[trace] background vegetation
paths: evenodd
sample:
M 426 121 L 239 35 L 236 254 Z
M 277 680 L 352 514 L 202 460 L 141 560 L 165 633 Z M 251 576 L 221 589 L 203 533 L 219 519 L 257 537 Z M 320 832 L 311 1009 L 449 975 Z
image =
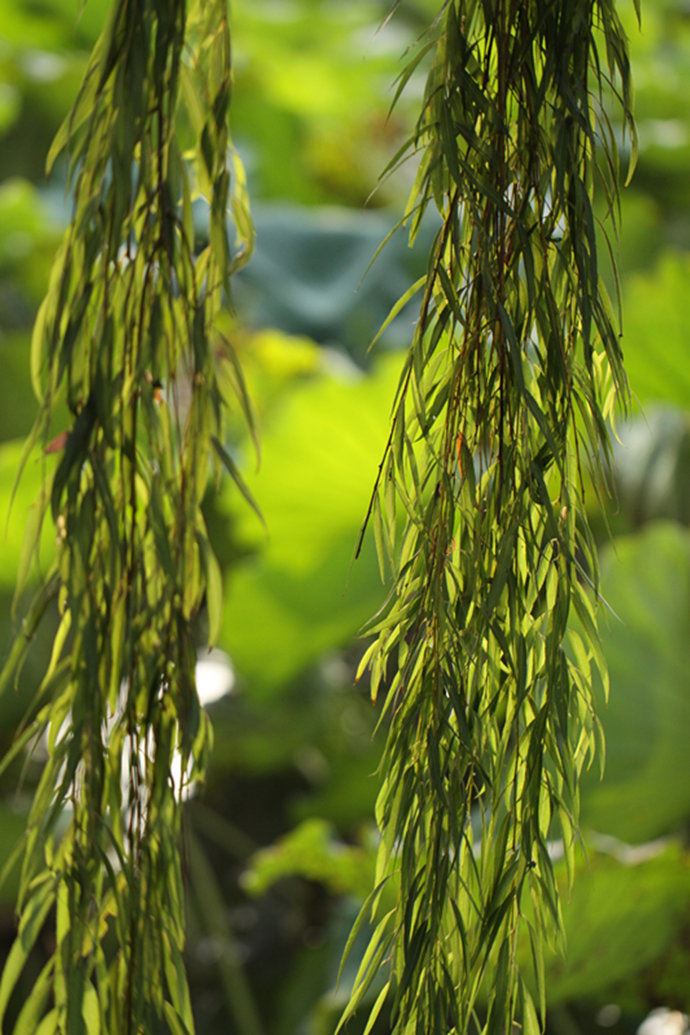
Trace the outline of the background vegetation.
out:
M 374 836 L 371 821 L 379 754 L 366 686 L 353 681 L 362 646 L 357 631 L 384 598 L 372 544 L 354 564 L 355 541 L 386 434 L 390 404 L 412 315 L 403 311 L 372 355 L 366 346 L 392 303 L 421 272 L 428 235 L 412 253 L 398 234 L 365 276 L 371 256 L 401 210 L 412 172 L 404 170 L 374 191 L 379 173 L 402 141 L 417 108 L 423 72 L 391 119 L 386 118 L 401 54 L 436 7 L 430 0 L 402 3 L 395 17 L 377 30 L 388 3 L 315 0 L 237 0 L 234 6 L 236 78 L 233 131 L 246 163 L 257 230 L 256 258 L 236 280 L 237 317 L 231 329 L 253 391 L 261 429 L 263 461 L 257 473 L 239 419 L 231 444 L 266 518 L 268 534 L 229 484 L 207 501 L 207 519 L 226 576 L 222 645 L 233 662 L 233 690 L 210 704 L 216 744 L 207 786 L 189 801 L 184 856 L 190 891 L 189 965 L 199 1032 L 245 1035 L 327 1035 L 346 996 L 350 967 L 335 986 L 344 939 L 371 880 Z M 547 980 L 553 1033 L 631 1032 L 655 1006 L 690 1008 L 690 763 L 688 754 L 690 641 L 690 367 L 687 361 L 687 304 L 690 264 L 690 14 L 682 0 L 646 0 L 642 34 L 636 29 L 632 3 L 620 5 L 631 36 L 641 158 L 633 186 L 625 193 L 620 258 L 625 315 L 625 354 L 636 403 L 615 445 L 617 496 L 603 513 L 593 494 L 591 516 L 600 537 L 604 594 L 609 606 L 602 633 L 612 681 L 611 705 L 603 711 L 608 757 L 603 783 L 593 773 L 585 788 L 582 817 L 587 848 L 566 914 L 568 958 L 552 960 Z M 31 326 L 68 208 L 61 171 L 47 184 L 42 170 L 49 142 L 73 97 L 105 8 L 105 0 L 90 0 L 79 15 L 76 0 L 4 0 L 0 30 L 0 482 L 0 646 L 3 656 L 14 633 L 10 606 L 31 505 L 40 485 L 40 464 L 26 472 L 9 518 L 9 500 L 21 446 L 35 413 L 27 358 Z M 0 863 L 12 853 L 41 763 L 39 744 L 28 759 L 1 775 Z M 0 746 L 7 747 L 24 709 L 23 695 L 46 665 L 39 640 L 17 690 L 0 699 Z M 12 942 L 15 883 L 11 872 L 0 889 L 0 933 L 5 948 Z

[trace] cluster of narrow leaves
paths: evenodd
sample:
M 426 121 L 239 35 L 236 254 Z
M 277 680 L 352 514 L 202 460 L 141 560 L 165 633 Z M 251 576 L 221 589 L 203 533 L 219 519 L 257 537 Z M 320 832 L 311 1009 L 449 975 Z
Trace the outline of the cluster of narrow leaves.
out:
M 51 607 L 59 622 L 48 669 L 29 706 L 27 723 L 12 752 L 37 743 L 46 756 L 21 850 L 18 936 L 0 981 L 0 1025 L 29 952 L 46 921 L 54 923 L 54 949 L 19 1010 L 15 1032 L 192 1033 L 193 1023 L 183 964 L 184 920 L 180 833 L 184 787 L 202 776 L 210 731 L 194 685 L 201 609 L 207 604 L 209 640 L 217 633 L 222 585 L 200 510 L 214 455 L 244 486 L 222 444 L 223 408 L 230 394 L 247 410 L 240 370 L 216 327 L 232 270 L 246 256 L 251 242 L 239 169 L 230 188 L 227 123 L 230 94 L 230 43 L 226 0 L 117 0 L 90 60 L 78 98 L 55 142 L 49 161 L 64 155 L 74 199 L 73 212 L 39 313 L 32 346 L 32 373 L 41 408 L 28 449 L 43 448 L 49 470 L 36 524 L 49 512 L 57 532 L 57 558 L 28 611 L 4 676 L 5 684 L 19 671 L 42 613 Z M 207 201 L 208 227 L 196 242 L 192 208 L 196 196 Z M 233 201 L 241 244 L 233 256 L 225 227 L 228 202 Z
M 619 102 L 634 164 L 627 43 L 612 0 L 448 0 L 401 80 L 401 88 L 427 54 L 432 58 L 421 116 L 406 153 L 418 155 L 418 173 L 406 215 L 413 236 L 427 207 L 435 206 L 441 218 L 426 275 L 399 303 L 422 291 L 421 309 L 395 401 L 390 435 L 369 510 L 381 556 L 394 567 L 392 596 L 373 624 L 374 639 L 362 661 L 389 728 L 377 814 L 381 835 L 377 883 L 360 919 L 374 926 L 341 1026 L 373 995 L 367 1033 L 384 1007 L 399 1035 L 536 1034 L 545 1016 L 543 947 L 559 938 L 559 901 L 549 840 L 560 839 L 571 871 L 578 809 L 578 779 L 601 744 L 592 691 L 593 678 L 607 679 L 596 632 L 597 560 L 582 501 L 587 470 L 605 474 L 609 449 L 608 418 L 626 389 L 616 316 L 599 277 L 595 193 L 615 224 L 620 171 L 616 138 L 604 110 L 605 99 Z

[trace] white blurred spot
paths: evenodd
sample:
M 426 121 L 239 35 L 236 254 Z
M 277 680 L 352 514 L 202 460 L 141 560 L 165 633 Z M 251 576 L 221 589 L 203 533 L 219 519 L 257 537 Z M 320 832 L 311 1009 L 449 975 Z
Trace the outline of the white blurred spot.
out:
M 684 1035 L 688 1030 L 689 1017 L 678 1011 L 672 1011 L 665 1008 L 660 1008 L 652 1011 L 638 1029 L 637 1035 Z
M 232 692 L 235 684 L 235 676 L 230 659 L 226 653 L 218 649 L 209 650 L 199 652 L 195 670 L 197 690 L 202 707 L 206 707 Z
M 47 82 L 55 81 L 63 75 L 66 65 L 64 59 L 56 54 L 39 50 L 32 50 L 23 55 L 23 65 L 25 73 L 31 78 L 38 81 Z
M 660 148 L 673 149 L 685 146 L 688 141 L 688 131 L 684 121 L 680 119 L 646 119 L 639 126 L 640 145 L 643 149 L 650 146 L 656 146 Z
M 235 675 L 229 656 L 219 649 L 203 649 L 198 654 L 195 669 L 196 686 L 201 706 L 205 708 L 231 693 L 235 684 Z M 150 729 L 143 738 L 137 740 L 126 736 L 121 743 L 121 782 L 123 801 L 132 800 L 131 776 L 135 758 L 141 773 L 145 771 L 154 750 L 154 738 Z M 197 782 L 189 778 L 188 772 L 183 772 L 182 757 L 176 749 L 171 758 L 170 779 L 176 794 L 184 800 L 191 798 L 199 788 Z M 123 720 L 127 696 L 127 683 L 123 681 L 120 688 L 120 697 L 116 712 L 107 718 L 104 728 L 105 735 L 109 737 Z M 32 754 L 40 759 L 47 758 L 47 730 L 43 730 L 31 747 Z M 69 731 L 71 719 L 68 715 L 62 722 L 56 740 L 60 741 Z M 143 815 L 147 808 L 146 789 L 142 784 L 140 795 L 140 805 Z M 58 779 L 62 778 L 64 763 Z
M 607 1004 L 600 1009 L 595 1017 L 598 1025 L 605 1028 L 613 1027 L 620 1020 L 621 1014 L 621 1008 L 616 1004 Z

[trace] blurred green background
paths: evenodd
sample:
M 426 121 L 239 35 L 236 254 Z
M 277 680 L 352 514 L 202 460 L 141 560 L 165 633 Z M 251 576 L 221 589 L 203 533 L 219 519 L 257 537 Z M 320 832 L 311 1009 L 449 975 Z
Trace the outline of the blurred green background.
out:
M 225 574 L 226 597 L 222 643 L 236 674 L 232 691 L 211 705 L 216 747 L 206 786 L 187 805 L 185 860 L 189 889 L 189 968 L 199 1032 L 209 1035 L 330 1035 L 352 976 L 349 965 L 336 987 L 339 957 L 359 904 L 370 885 L 375 836 L 371 821 L 380 748 L 365 685 L 353 685 L 362 625 L 385 597 L 371 543 L 355 564 L 354 546 L 385 437 L 395 381 L 414 314 L 403 311 L 372 356 L 366 347 L 393 302 L 421 272 L 432 223 L 413 252 L 398 233 L 368 273 L 369 259 L 402 210 L 412 171 L 405 169 L 377 186 L 378 175 L 403 141 L 414 119 L 424 79 L 421 70 L 390 118 L 388 110 L 401 57 L 437 8 L 430 0 L 404 0 L 383 27 L 389 0 L 234 0 L 236 78 L 232 129 L 247 169 L 257 231 L 257 254 L 237 280 L 233 334 L 252 389 L 260 423 L 263 459 L 258 470 L 238 420 L 231 442 L 267 520 L 267 534 L 229 483 L 207 499 L 207 517 Z M 690 363 L 690 8 L 685 0 L 645 0 L 641 34 L 630 1 L 619 7 L 630 33 L 640 134 L 639 172 L 624 197 L 620 261 L 625 318 L 624 344 L 634 396 L 633 413 L 617 427 L 615 493 L 604 515 L 593 496 L 591 517 L 600 539 L 606 610 L 602 633 L 612 681 L 611 703 L 602 707 L 608 753 L 605 779 L 588 778 L 583 795 L 584 854 L 574 892 L 565 904 L 569 956 L 551 960 L 548 984 L 551 1035 L 634 1032 L 654 1007 L 690 1010 Z M 4 656 L 15 630 L 10 607 L 27 522 L 42 480 L 41 464 L 28 467 L 7 518 L 21 444 L 35 413 L 27 360 L 31 327 L 69 204 L 59 169 L 49 184 L 42 173 L 48 145 L 78 86 L 88 50 L 104 18 L 106 0 L 0 0 L 0 650 Z M 20 791 L 16 768 L 0 780 L 0 865 L 10 854 L 20 832 L 40 756 L 28 761 Z M 18 689 L 0 699 L 0 748 L 7 748 L 23 711 L 23 696 L 45 666 L 50 628 L 36 645 Z M 14 933 L 12 874 L 0 888 L 0 948 L 7 951 Z

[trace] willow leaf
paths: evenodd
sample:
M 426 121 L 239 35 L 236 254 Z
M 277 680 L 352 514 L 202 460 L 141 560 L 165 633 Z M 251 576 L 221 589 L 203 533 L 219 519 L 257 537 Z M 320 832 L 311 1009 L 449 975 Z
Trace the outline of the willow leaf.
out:
M 47 752 L 22 845 L 18 934 L 0 981 L 1 1014 L 43 922 L 55 928 L 55 948 L 21 1020 L 39 1032 L 119 1035 L 161 1027 L 174 1018 L 186 1035 L 193 1029 L 183 962 L 185 907 L 182 882 L 180 761 L 186 778 L 201 778 L 209 741 L 208 723 L 196 693 L 195 668 L 206 600 L 211 638 L 217 637 L 222 589 L 220 572 L 207 541 L 201 508 L 210 473 L 209 456 L 225 435 L 226 421 L 216 353 L 217 327 L 228 321 L 230 251 L 225 217 L 230 201 L 242 212 L 244 237 L 251 238 L 241 165 L 230 144 L 227 122 L 231 78 L 229 14 L 225 0 L 113 1 L 73 106 L 49 151 L 48 166 L 64 151 L 72 196 L 72 212 L 35 325 L 31 353 L 32 382 L 42 405 L 21 462 L 40 444 L 58 458 L 35 510 L 19 577 L 24 582 L 45 514 L 54 524 L 56 561 L 26 614 L 0 680 L 0 688 L 17 676 L 44 613 L 56 598 L 59 620 L 48 667 L 27 714 L 24 733 L 5 760 L 7 765 L 34 735 L 44 737 Z M 210 214 L 210 242 L 198 252 L 191 216 L 191 198 L 202 187 Z M 69 410 L 69 427 L 51 443 L 47 441 L 58 401 Z M 238 365 L 232 369 L 241 413 L 251 423 L 251 410 Z M 185 120 L 185 154 L 181 142 L 183 91 L 191 110 L 192 140 Z M 236 469 L 232 474 L 243 495 L 250 497 Z
M 406 153 L 420 157 L 409 204 L 411 241 L 426 207 L 435 206 L 441 223 L 427 264 L 419 315 L 393 405 L 392 425 L 363 527 L 371 520 L 380 562 L 394 568 L 393 593 L 369 630 L 374 637 L 359 668 L 370 667 L 372 691 L 386 695 L 379 723 L 389 724 L 376 816 L 382 835 L 375 879 L 396 880 L 384 995 L 393 1035 L 475 1035 L 518 1028 L 535 1035 L 541 1025 L 526 982 L 535 983 L 544 1014 L 543 951 L 559 935 L 560 909 L 547 840 L 562 833 L 573 870 L 579 781 L 600 740 L 591 672 L 605 673 L 591 591 L 597 584 L 597 553 L 587 522 L 580 459 L 588 457 L 596 486 L 605 473 L 614 403 L 627 401 L 627 385 L 608 295 L 600 280 L 593 204 L 598 190 L 614 214 L 619 190 L 617 140 L 591 95 L 611 96 L 620 104 L 627 134 L 634 141 L 627 41 L 614 3 L 576 0 L 566 20 L 556 0 L 445 0 L 426 36 L 428 75 L 422 109 Z M 374 980 L 373 968 L 364 964 L 343 1017 L 349 1017 Z M 379 962 L 381 904 L 375 905 L 368 960 Z M 570 611 L 580 619 L 577 659 L 566 654 Z M 401 85 L 419 67 L 414 56 L 401 76 Z M 400 510 L 407 518 L 402 535 L 393 535 Z

